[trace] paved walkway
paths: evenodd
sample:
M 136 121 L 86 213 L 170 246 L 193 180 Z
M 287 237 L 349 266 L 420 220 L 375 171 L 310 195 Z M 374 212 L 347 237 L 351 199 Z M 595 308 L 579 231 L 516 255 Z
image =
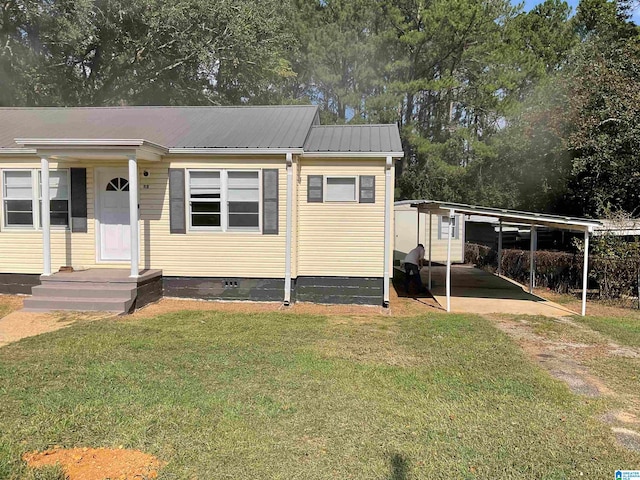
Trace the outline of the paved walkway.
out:
M 469 265 L 453 265 L 451 271 L 451 311 L 462 313 L 476 313 L 480 314 L 497 313 L 540 315 L 558 317 L 578 314 L 567 308 L 534 295 L 529 294 L 522 286 L 508 279 L 494 275 Z M 446 292 L 445 288 L 446 266 L 433 266 L 432 271 L 432 294 L 442 307 L 446 308 Z M 426 266 L 421 272 L 423 281 L 427 286 L 428 270 Z

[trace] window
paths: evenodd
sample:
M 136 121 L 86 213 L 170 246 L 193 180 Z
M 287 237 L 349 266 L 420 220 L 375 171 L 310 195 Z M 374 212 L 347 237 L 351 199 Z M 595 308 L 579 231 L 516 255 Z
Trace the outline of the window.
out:
M 52 170 L 50 174 L 50 224 L 53 226 L 69 226 L 69 182 L 67 170 Z M 38 171 L 38 187 L 37 191 L 39 203 L 39 210 L 40 216 L 39 225 L 42 226 L 41 175 L 41 171 Z
M 217 230 L 222 231 L 237 230 L 260 231 L 261 194 L 260 189 L 260 171 L 248 170 L 233 171 L 221 170 L 211 171 L 191 170 L 188 176 L 188 186 L 190 227 L 195 230 Z
M 356 177 L 326 177 L 325 202 L 353 202 L 357 200 L 357 192 Z
M 31 171 L 4 171 L 4 189 L 3 193 L 4 201 L 5 226 L 33 226 L 33 187 Z
M 190 204 L 191 212 L 191 227 L 221 228 L 221 172 L 217 171 L 191 171 L 189 177 Z
M 448 239 L 449 231 L 449 221 L 450 217 L 446 216 L 440 216 L 440 232 L 439 239 Z M 459 236 L 457 216 L 451 218 L 452 222 L 453 239 L 459 238 Z
M 41 170 L 4 170 L 3 175 L 3 194 L 4 226 L 9 227 L 41 227 L 42 208 L 41 195 Z M 50 219 L 52 226 L 69 226 L 69 175 L 68 170 L 50 170 Z M 34 205 L 38 206 L 34 211 Z
M 249 229 L 259 229 L 259 224 L 260 194 L 259 187 L 259 176 L 257 171 L 229 171 L 228 176 L 228 224 L 229 228 Z

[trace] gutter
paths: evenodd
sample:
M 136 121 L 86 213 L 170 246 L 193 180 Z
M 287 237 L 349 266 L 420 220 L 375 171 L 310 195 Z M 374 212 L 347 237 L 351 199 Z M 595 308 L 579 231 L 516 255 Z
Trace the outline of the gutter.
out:
M 286 157 L 287 185 L 286 196 L 286 226 L 285 249 L 285 278 L 284 301 L 284 306 L 289 306 L 291 303 L 291 285 L 292 281 L 291 276 L 292 237 L 293 190 L 293 156 L 292 152 L 287 152 Z
M 383 307 L 388 308 L 390 300 L 390 267 L 391 227 L 391 212 L 393 196 L 393 186 L 391 183 L 392 178 L 391 178 L 393 163 L 393 157 L 390 155 L 386 157 L 385 172 L 385 209 L 384 232 L 384 263 L 383 294 Z

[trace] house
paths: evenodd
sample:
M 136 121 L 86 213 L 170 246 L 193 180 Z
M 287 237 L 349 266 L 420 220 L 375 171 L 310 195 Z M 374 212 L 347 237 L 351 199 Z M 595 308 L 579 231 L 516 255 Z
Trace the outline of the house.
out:
M 431 215 L 427 212 L 420 212 L 412 206 L 412 201 L 400 201 L 394 203 L 394 264 L 399 265 L 403 260 L 407 253 L 419 243 L 424 245 L 428 255 L 429 245 L 431 245 L 431 257 L 433 262 L 446 264 L 447 258 L 449 224 L 449 215 Z M 453 217 L 451 248 L 451 262 L 460 263 L 464 262 L 464 248 L 465 240 L 464 215 L 457 215 Z
M 387 304 L 389 297 L 389 278 L 392 262 L 394 159 L 403 156 L 397 125 L 320 126 L 317 106 L 256 107 L 0 108 L 0 177 L 2 184 L 0 239 L 0 293 L 34 293 L 25 303 L 26 308 L 129 311 L 162 296 L 231 300 L 310 301 L 333 303 Z M 51 191 L 40 189 L 48 183 Z

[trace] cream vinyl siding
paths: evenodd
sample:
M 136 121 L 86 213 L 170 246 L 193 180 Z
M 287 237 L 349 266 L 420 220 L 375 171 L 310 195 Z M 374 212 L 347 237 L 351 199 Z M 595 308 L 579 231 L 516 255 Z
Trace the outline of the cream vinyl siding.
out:
M 286 171 L 284 159 L 252 158 L 223 159 L 205 158 L 179 159 L 172 158 L 159 162 L 138 161 L 140 206 L 140 268 L 162 269 L 165 276 L 188 276 L 284 278 L 284 265 L 286 204 Z M 169 234 L 169 201 L 168 168 L 201 169 L 250 169 L 279 168 L 279 235 L 263 235 L 258 232 L 188 232 L 184 234 Z M 70 162 L 50 163 L 50 168 L 87 168 L 87 233 L 72 233 L 68 230 L 51 229 L 52 270 L 57 271 L 62 265 L 71 265 L 75 268 L 128 268 L 127 262 L 109 263 L 97 263 L 96 256 L 95 189 L 95 167 L 126 167 L 126 162 L 80 161 Z M 42 251 L 42 233 L 38 230 L 20 230 L 0 228 L 0 273 L 41 273 L 43 268 Z M 1 161 L 0 168 L 40 168 L 40 160 L 32 158 L 27 160 Z M 149 176 L 142 175 L 145 170 Z
M 6 228 L 3 220 L 0 226 L 0 273 L 17 273 L 40 274 L 43 268 L 42 231 L 16 227 Z M 51 227 L 51 241 L 52 269 L 56 272 L 61 265 L 95 265 L 95 245 L 94 238 L 93 177 L 87 168 L 88 220 L 88 233 L 72 233 L 64 228 Z M 0 162 L 0 169 L 39 169 L 41 164 L 39 159 L 31 158 L 27 159 L 4 160 Z M 50 169 L 81 167 L 75 162 L 50 162 Z M 4 220 L 4 201 L 0 207 L 2 217 Z
M 297 207 L 298 229 L 298 267 L 297 272 L 298 276 L 338 276 L 361 277 L 382 277 L 384 272 L 384 217 L 385 195 L 385 159 L 317 159 L 303 158 L 300 162 L 300 173 L 298 177 L 298 203 Z M 375 203 L 339 202 L 307 203 L 307 179 L 308 175 L 343 176 L 375 175 Z
M 194 276 L 272 278 L 284 278 L 284 266 L 286 206 L 286 166 L 284 158 L 275 160 L 265 159 L 258 160 L 245 158 L 233 159 L 174 159 L 159 163 L 147 163 L 139 169 L 149 171 L 149 176 L 141 179 L 140 189 L 141 217 L 141 258 L 144 267 L 162 269 L 165 276 Z M 189 231 L 185 234 L 171 234 L 169 227 L 169 205 L 168 168 L 201 169 L 255 169 L 279 168 L 278 186 L 279 228 L 278 235 L 264 235 L 259 232 L 241 232 Z

